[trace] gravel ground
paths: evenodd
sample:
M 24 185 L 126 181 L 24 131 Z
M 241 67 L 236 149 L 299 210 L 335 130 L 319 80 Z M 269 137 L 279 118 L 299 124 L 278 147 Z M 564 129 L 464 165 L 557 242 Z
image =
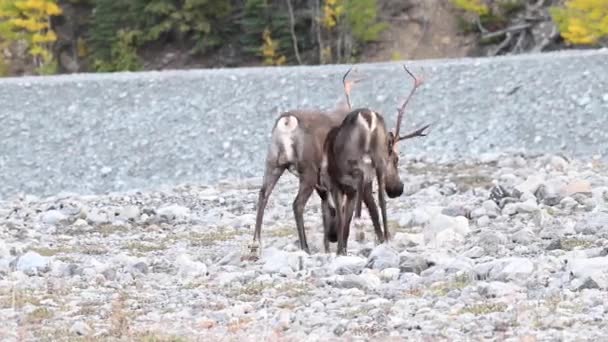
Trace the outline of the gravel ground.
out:
M 150 189 L 184 182 L 210 184 L 222 179 L 260 177 L 271 126 L 279 111 L 297 107 L 329 107 L 341 94 L 341 77 L 348 66 L 321 66 L 123 73 L 106 75 L 73 75 L 38 78 L 30 77 L 0 80 L 0 147 L 0 198 L 6 198 L 20 192 L 44 196 L 70 191 L 86 194 L 128 190 L 133 188 Z M 575 156 L 605 155 L 608 144 L 605 115 L 608 110 L 608 50 L 588 50 L 494 58 L 415 61 L 407 64 L 418 74 L 423 66 L 427 82 L 416 95 L 409 109 L 405 127 L 435 122 L 432 135 L 411 145 L 408 155 L 421 155 L 455 159 L 487 152 L 522 150 L 530 152 L 555 153 L 562 152 Z M 410 82 L 397 63 L 361 64 L 360 74 L 369 78 L 353 94 L 354 105 L 369 106 L 385 113 L 389 122 L 393 121 L 396 106 L 409 90 Z
M 359 243 L 351 236 L 348 256 L 342 257 L 323 253 L 318 197 L 312 198 L 304 217 L 313 254 L 298 252 L 291 203 L 298 185 L 293 176 L 284 176 L 271 197 L 262 234 L 263 256 L 257 261 L 242 260 L 252 235 L 259 178 L 208 187 L 188 184 L 152 191 L 135 191 L 86 196 L 65 194 L 41 199 L 31 195 L 0 203 L 0 340 L 139 340 L 264 341 L 396 340 L 459 341 L 601 341 L 608 330 L 608 172 L 608 165 L 599 160 L 584 161 L 552 155 L 489 154 L 452 163 L 434 159 L 412 158 L 401 163 L 407 195 L 389 202 L 388 210 L 393 241 L 376 247 L 369 218 L 364 215 L 366 239 Z

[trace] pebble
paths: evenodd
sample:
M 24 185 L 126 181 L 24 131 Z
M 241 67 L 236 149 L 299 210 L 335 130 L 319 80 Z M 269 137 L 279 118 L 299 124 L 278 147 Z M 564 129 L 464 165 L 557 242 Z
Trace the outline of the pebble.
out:
M 311 196 L 304 218 L 311 255 L 299 250 L 292 205 L 298 186 L 296 177 L 283 177 L 269 200 L 263 223 L 260 254 L 255 259 L 249 253 L 260 179 L 209 186 L 190 184 L 135 192 L 85 196 L 72 195 L 0 201 L 0 259 L 0 293 L 15 293 L 17 300 L 25 301 L 20 310 L 0 309 L 1 322 L 26 322 L 37 308 L 49 309 L 51 315 L 43 320 L 44 331 L 62 331 L 75 338 L 103 338 L 112 334 L 120 317 L 128 317 L 129 332 L 156 331 L 182 339 L 219 339 L 228 335 L 237 339 L 306 340 L 339 340 L 421 339 L 492 340 L 499 336 L 536 336 L 537 340 L 573 339 L 572 326 L 598 342 L 604 338 L 603 318 L 608 312 L 602 296 L 608 288 L 607 235 L 604 176 L 591 164 L 549 156 L 530 157 L 499 154 L 490 165 L 467 159 L 456 165 L 463 174 L 488 178 L 492 184 L 458 186 L 451 171 L 453 166 L 442 161 L 414 160 L 404 186 L 417 189 L 405 197 L 387 200 L 388 223 L 392 240 L 377 245 L 367 207 L 363 209 L 364 240 L 349 239 L 347 256 L 336 256 L 334 242 L 328 255 L 323 250 L 322 224 L 317 195 Z M 582 179 L 590 182 L 591 190 L 559 197 L 559 190 Z M 43 214 L 54 210 L 63 215 L 58 221 L 42 220 Z M 517 325 L 511 324 L 513 311 L 517 313 Z M 560 201 L 548 204 L 557 193 Z

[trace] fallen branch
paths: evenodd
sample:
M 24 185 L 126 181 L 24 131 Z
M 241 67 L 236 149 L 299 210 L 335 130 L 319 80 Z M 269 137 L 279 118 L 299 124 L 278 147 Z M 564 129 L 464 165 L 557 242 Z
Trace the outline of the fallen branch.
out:
M 510 32 L 506 32 L 506 36 L 505 38 L 495 50 L 489 54 L 492 57 L 498 55 L 502 49 L 503 50 L 511 42 L 513 34 Z
M 533 25 L 529 24 L 517 24 L 519 25 L 514 25 L 509 27 L 502 30 L 496 31 L 486 34 L 482 35 L 482 39 L 484 40 L 491 39 L 498 37 L 499 37 L 508 33 L 515 33 L 529 28 Z

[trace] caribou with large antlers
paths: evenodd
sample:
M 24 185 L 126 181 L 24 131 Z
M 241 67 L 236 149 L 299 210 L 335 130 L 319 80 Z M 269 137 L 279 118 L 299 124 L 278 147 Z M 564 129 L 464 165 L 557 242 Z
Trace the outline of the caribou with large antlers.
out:
M 366 108 L 356 109 L 348 114 L 339 126 L 331 128 L 324 142 L 319 184 L 321 188 L 330 194 L 329 204 L 321 209 L 329 211 L 323 216 L 331 216 L 332 212 L 338 213 L 334 224 L 325 227 L 325 247 L 327 252 L 329 242 L 338 242 L 337 254 L 346 254 L 350 225 L 357 198 L 361 198 L 368 208 L 378 240 L 381 244 L 391 238 L 388 230 L 384 189 L 389 197 L 394 198 L 402 195 L 404 187 L 398 172 L 399 158 L 399 141 L 419 136 L 425 136 L 427 125 L 407 135 L 399 136 L 401 124 L 406 106 L 414 93 L 422 83 L 421 79 L 417 78 L 404 66 L 405 71 L 414 79 L 414 87 L 398 111 L 395 132 L 388 132 L 383 115 Z M 384 231 L 380 227 L 377 207 L 373 199 L 372 186 L 374 177 L 378 183 L 378 198 Z M 360 204 L 358 206 L 357 215 L 360 215 Z
M 317 186 L 323 146 L 326 136 L 330 129 L 339 125 L 350 110 L 350 93 L 352 86 L 361 80 L 347 81 L 346 78 L 352 68 L 346 72 L 343 78 L 343 84 L 347 105 L 347 109 L 340 105 L 332 111 L 326 112 L 318 110 L 293 110 L 282 113 L 276 120 L 272 129 L 271 142 L 267 152 L 263 182 L 258 196 L 256 221 L 253 241 L 250 247 L 251 253 L 254 258 L 260 249 L 261 229 L 264 213 L 269 197 L 282 174 L 287 170 L 299 178 L 299 189 L 293 204 L 293 208 L 299 240 L 300 248 L 309 254 L 309 249 L 306 238 L 303 216 L 304 209 L 312 193 L 316 191 L 321 199 L 324 227 L 329 227 L 335 224 L 335 214 L 328 205 L 326 192 Z M 323 228 L 327 230 L 331 228 Z

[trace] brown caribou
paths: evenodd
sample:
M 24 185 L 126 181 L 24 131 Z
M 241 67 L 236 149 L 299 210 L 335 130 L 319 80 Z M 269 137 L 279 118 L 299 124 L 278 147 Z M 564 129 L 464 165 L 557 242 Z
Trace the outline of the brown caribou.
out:
M 394 198 L 402 195 L 404 186 L 398 171 L 399 161 L 398 143 L 402 140 L 425 135 L 424 131 L 429 124 L 405 136 L 399 136 L 400 128 L 405 108 L 417 88 L 422 84 L 422 80 L 414 76 L 404 65 L 404 70 L 414 79 L 414 86 L 405 101 L 398 110 L 395 131 L 389 133 L 382 115 L 368 108 L 362 108 L 351 111 L 338 126 L 333 127 L 328 133 L 324 142 L 319 184 L 320 188 L 330 194 L 328 199 L 329 205 L 321 209 L 329 211 L 323 216 L 328 216 L 333 212 L 337 213 L 334 224 L 325 226 L 324 244 L 327 252 L 329 242 L 338 242 L 337 255 L 346 255 L 351 220 L 355 207 L 355 201 L 361 198 L 368 208 L 379 243 L 390 240 L 387 222 L 385 191 L 389 197 Z M 384 231 L 380 227 L 377 207 L 373 198 L 372 187 L 374 178 L 378 181 L 378 198 Z

